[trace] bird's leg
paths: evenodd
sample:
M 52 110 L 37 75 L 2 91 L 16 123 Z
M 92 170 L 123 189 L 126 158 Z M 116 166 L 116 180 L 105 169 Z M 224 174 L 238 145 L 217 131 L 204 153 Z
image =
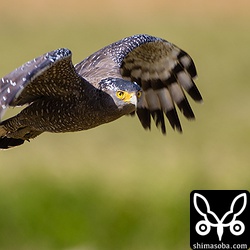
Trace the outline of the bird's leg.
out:
M 16 116 L 3 121 L 0 125 L 0 137 L 4 137 L 18 139 L 28 140 L 37 136 L 43 132 L 39 131 L 38 131 L 27 125 L 22 124 L 18 122 L 18 116 Z
M 43 132 L 33 130 L 29 127 L 22 127 L 24 128 L 20 128 L 16 131 L 7 133 L 7 135 L 6 136 L 10 138 L 22 139 L 27 140 L 34 138 L 42 133 Z
M 8 131 L 4 126 L 0 126 L 0 136 L 5 136 L 9 138 L 11 138 L 27 140 L 34 138 L 42 133 L 42 132 L 34 130 L 33 130 L 29 127 L 28 126 L 20 128 L 15 131 Z

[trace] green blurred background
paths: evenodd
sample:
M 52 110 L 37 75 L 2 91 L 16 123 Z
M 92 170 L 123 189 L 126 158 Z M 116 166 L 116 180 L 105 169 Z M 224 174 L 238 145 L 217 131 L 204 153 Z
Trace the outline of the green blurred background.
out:
M 40 250 L 101 250 L 105 249 L 138 250 L 189 249 L 189 194 L 194 189 L 250 189 L 250 119 L 249 115 L 250 99 L 250 72 L 249 68 L 250 42 L 250 1 L 215 0 L 207 1 L 192 0 L 186 1 L 140 0 L 136 1 L 104 0 L 85 1 L 75 0 L 68 1 L 42 0 L 38 1 L 26 0 L 3 0 L 0 4 L 0 77 L 5 75 L 23 63 L 48 51 L 61 47 L 66 47 L 72 50 L 74 63 L 78 62 L 101 47 L 127 36 L 139 33 L 146 33 L 164 38 L 178 45 L 192 56 L 197 66 L 199 77 L 196 82 L 204 97 L 204 105 L 191 102 L 197 118 L 195 122 L 190 122 L 181 117 L 184 133 L 181 135 L 168 128 L 167 136 L 163 136 L 153 125 L 151 132 L 144 131 L 136 118 L 125 117 L 115 122 L 84 132 L 64 134 L 44 134 L 31 142 L 12 150 L 0 152 L 0 249 L 13 250 L 35 249 Z M 10 110 L 5 117 L 11 115 L 14 111 Z

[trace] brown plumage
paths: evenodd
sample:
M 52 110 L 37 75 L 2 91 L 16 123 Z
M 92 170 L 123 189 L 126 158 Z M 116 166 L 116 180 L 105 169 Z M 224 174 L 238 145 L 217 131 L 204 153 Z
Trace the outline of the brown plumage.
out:
M 59 49 L 45 54 L 23 65 L 0 80 L 0 116 L 10 106 L 29 105 L 17 115 L 0 123 L 0 148 L 7 148 L 21 144 L 25 141 L 35 137 L 44 132 L 69 132 L 89 129 L 114 120 L 124 115 L 136 112 L 144 128 L 151 129 L 151 115 L 157 126 L 161 128 L 162 133 L 166 133 L 164 113 L 173 128 L 182 131 L 181 125 L 176 111 L 175 104 L 188 119 L 194 118 L 194 114 L 185 95 L 184 90 L 196 101 L 201 101 L 202 97 L 192 79 L 196 76 L 196 70 L 192 59 L 187 53 L 163 39 L 147 35 L 134 35 L 109 45 L 98 51 L 73 67 L 71 53 L 68 49 Z

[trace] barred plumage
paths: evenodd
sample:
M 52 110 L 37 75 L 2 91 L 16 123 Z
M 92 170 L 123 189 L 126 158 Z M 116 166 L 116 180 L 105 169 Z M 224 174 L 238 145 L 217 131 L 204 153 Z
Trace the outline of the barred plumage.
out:
M 151 127 L 151 115 L 163 134 L 167 133 L 164 118 L 164 113 L 174 129 L 182 131 L 175 104 L 188 119 L 194 119 L 194 114 L 185 95 L 185 91 L 196 101 L 201 101 L 202 98 L 193 80 L 197 75 L 194 63 L 188 54 L 176 46 L 163 39 L 147 35 L 135 35 L 111 44 L 96 52 L 73 67 L 71 53 L 68 49 L 59 49 L 45 54 L 23 65 L 0 80 L 0 115 L 2 116 L 8 106 L 29 105 L 25 109 L 15 116 L 0 123 L 0 148 L 7 148 L 18 145 L 46 131 L 51 132 L 63 132 L 85 130 L 114 120 L 126 114 L 137 113 L 143 127 L 147 129 Z

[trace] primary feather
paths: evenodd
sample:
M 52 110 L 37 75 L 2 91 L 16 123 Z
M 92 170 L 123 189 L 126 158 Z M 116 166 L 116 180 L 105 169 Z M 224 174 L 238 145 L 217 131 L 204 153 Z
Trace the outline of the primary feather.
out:
M 176 108 L 176 105 L 188 119 L 193 119 L 194 115 L 185 93 L 189 94 L 195 101 L 201 101 L 202 97 L 193 80 L 197 75 L 194 63 L 188 54 L 173 44 L 163 39 L 143 34 L 131 36 L 109 45 L 101 49 L 74 66 L 72 63 L 71 52 L 64 48 L 52 51 L 24 64 L 0 80 L 0 117 L 9 106 L 27 105 L 27 107 L 17 115 L 0 123 L 0 149 L 18 145 L 46 131 L 51 132 L 63 132 L 85 130 L 119 118 L 123 115 L 136 112 L 142 125 L 146 129 L 151 127 L 151 116 L 164 135 L 166 131 L 164 114 L 173 128 L 182 131 Z M 131 96 L 131 102 L 126 101 L 116 95 L 117 91 L 127 92 L 127 96 Z M 132 95 L 136 95 L 137 101 L 135 99 Z M 138 96 L 138 92 L 143 93 Z

